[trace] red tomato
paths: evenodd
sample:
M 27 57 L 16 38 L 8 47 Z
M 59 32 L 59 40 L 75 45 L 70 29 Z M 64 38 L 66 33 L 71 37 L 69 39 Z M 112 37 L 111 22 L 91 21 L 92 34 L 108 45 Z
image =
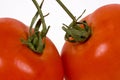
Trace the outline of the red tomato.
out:
M 85 20 L 87 23 L 89 27 L 90 25 L 92 33 L 91 36 L 86 42 L 82 43 L 71 43 L 67 41 L 65 43 L 62 50 L 62 58 L 66 76 L 66 80 L 120 80 L 120 41 L 120 4 L 111 4 L 101 7 L 94 12 L 82 20 Z
M 0 18 L 0 80 L 62 80 L 63 78 L 63 72 L 61 60 L 58 52 L 56 48 L 52 42 L 47 38 L 45 39 L 46 43 L 45 49 L 44 49 L 42 54 L 37 54 L 30 49 L 24 45 L 23 46 L 22 42 L 19 40 L 23 38 L 27 39 L 28 35 L 28 27 L 21 22 L 17 20 L 9 18 Z

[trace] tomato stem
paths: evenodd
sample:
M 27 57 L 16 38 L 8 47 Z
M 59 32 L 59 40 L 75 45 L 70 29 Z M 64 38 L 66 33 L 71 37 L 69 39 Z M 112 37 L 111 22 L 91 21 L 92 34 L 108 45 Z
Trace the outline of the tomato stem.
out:
M 32 34 L 32 28 L 38 17 L 38 10 L 32 19 L 30 26 L 29 32 L 31 36 Z M 44 0 L 42 0 L 41 5 L 40 3 L 40 8 L 41 10 Z
M 72 24 L 71 22 L 69 26 L 68 26 L 64 24 L 63 25 L 62 29 L 66 32 L 65 36 L 65 40 L 69 41 L 70 42 L 84 42 L 88 40 L 91 35 L 91 30 L 90 25 L 89 27 L 86 21 L 84 21 L 78 22 L 79 18 L 81 18 L 81 17 L 85 12 L 87 10 L 84 10 L 82 14 L 76 19 L 76 18 L 67 8 L 61 1 L 62 0 L 56 0 L 58 3 L 65 11 L 70 17 L 73 21 L 72 20 Z M 80 27 L 83 26 L 84 26 L 84 28 Z
M 32 0 L 34 4 L 37 9 L 37 11 L 35 15 L 32 19 L 30 26 L 28 39 L 26 40 L 22 40 L 23 43 L 27 45 L 30 49 L 37 53 L 42 53 L 45 47 L 45 41 L 46 35 L 48 31 L 50 26 L 49 25 L 47 29 L 46 24 L 44 18 L 46 16 L 50 14 L 48 14 L 44 16 L 43 15 L 42 10 L 41 10 L 44 0 L 41 2 L 40 7 L 36 0 Z M 42 23 L 42 29 L 40 32 L 39 29 L 41 25 Z M 35 28 L 33 29 L 34 24 L 35 24 Z M 38 20 L 39 15 L 40 17 Z M 36 25 L 35 23 L 36 21 Z
M 71 18 L 73 20 L 75 20 L 75 17 L 73 15 L 66 7 L 60 0 L 56 0 L 60 5 L 66 12 Z

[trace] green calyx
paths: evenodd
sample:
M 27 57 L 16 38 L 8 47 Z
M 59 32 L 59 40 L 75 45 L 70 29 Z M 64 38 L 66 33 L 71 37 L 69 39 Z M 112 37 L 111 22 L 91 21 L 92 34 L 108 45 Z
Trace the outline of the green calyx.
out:
M 66 7 L 60 0 L 56 0 L 59 4 L 65 11 L 70 17 L 73 21 L 72 21 L 70 25 L 68 26 L 64 24 L 63 25 L 62 29 L 66 32 L 65 36 L 65 40 L 69 41 L 70 42 L 84 42 L 88 40 L 91 35 L 91 30 L 90 25 L 89 27 L 86 21 L 84 21 L 78 22 L 79 18 L 82 18 L 80 17 L 84 14 L 85 10 L 84 11 L 80 16 L 76 19 L 73 15 Z
M 26 45 L 32 50 L 37 53 L 42 53 L 45 47 L 45 41 L 46 35 L 48 31 L 50 26 L 49 25 L 47 29 L 46 24 L 44 18 L 44 17 L 48 15 L 48 14 L 44 16 L 43 15 L 42 10 L 41 10 L 44 0 L 41 2 L 40 7 L 36 0 L 32 0 L 37 9 L 37 11 L 35 15 L 32 19 L 29 31 L 29 35 L 27 39 L 27 40 L 22 39 L 22 43 Z M 40 32 L 39 29 L 42 24 L 42 28 Z M 33 30 L 33 25 L 35 27 Z M 37 17 L 41 16 L 40 17 L 40 18 Z

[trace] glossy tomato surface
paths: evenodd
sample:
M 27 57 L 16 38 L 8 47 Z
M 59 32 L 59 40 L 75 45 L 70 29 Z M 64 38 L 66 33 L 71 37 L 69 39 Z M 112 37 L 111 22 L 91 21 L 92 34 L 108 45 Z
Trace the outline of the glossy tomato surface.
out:
M 44 50 L 42 54 L 37 54 L 21 43 L 21 39 L 27 39 L 28 35 L 28 27 L 19 21 L 14 19 L 8 18 L 0 18 L 0 80 L 63 80 L 63 70 L 61 60 L 59 54 L 54 45 L 50 40 L 51 39 L 46 38 L 46 45 Z
M 66 41 L 63 47 L 62 52 L 62 58 L 64 66 L 66 76 L 66 80 L 120 80 L 120 4 L 110 4 L 99 8 L 91 14 L 84 18 L 83 20 L 86 20 L 88 24 L 91 28 L 92 30 L 92 34 L 88 41 L 87 41 L 84 43 L 71 43 Z

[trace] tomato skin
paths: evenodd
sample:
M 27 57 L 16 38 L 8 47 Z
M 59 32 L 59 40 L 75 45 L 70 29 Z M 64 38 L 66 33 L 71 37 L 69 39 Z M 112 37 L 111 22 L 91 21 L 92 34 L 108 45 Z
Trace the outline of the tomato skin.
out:
M 71 43 L 66 41 L 62 49 L 62 59 L 64 67 L 66 78 L 66 80 L 120 80 L 120 49 L 119 51 L 120 45 L 120 36 L 119 38 L 120 32 L 120 4 L 111 4 L 101 7 L 94 12 L 83 19 L 84 20 L 86 20 L 88 24 L 91 28 L 92 30 L 92 34 L 88 41 L 87 41 L 84 43 Z
M 46 46 L 42 54 L 37 54 L 35 53 L 27 47 L 21 43 L 20 39 L 25 38 L 23 39 L 27 39 L 28 33 L 28 27 L 21 22 L 17 20 L 9 18 L 0 18 L 0 80 L 63 80 L 63 73 L 62 62 L 59 55 L 57 50 L 53 43 L 51 42 L 49 38 L 46 38 Z

